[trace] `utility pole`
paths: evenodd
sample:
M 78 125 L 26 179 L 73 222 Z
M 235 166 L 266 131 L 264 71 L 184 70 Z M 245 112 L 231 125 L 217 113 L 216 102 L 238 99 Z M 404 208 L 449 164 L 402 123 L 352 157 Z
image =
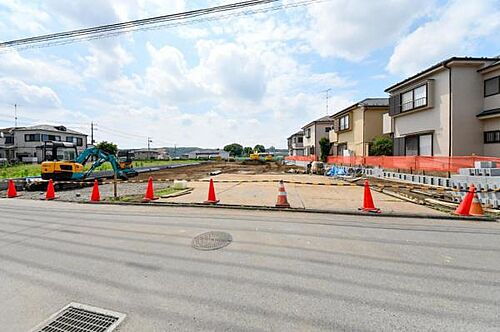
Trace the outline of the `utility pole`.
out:
M 329 94 L 331 90 L 332 92 L 332 89 L 330 88 L 325 90 L 326 94 L 326 115 L 329 115 L 329 99 L 330 95 Z
M 18 105 L 16 104 L 14 104 L 14 108 L 15 120 L 15 128 L 17 128 L 18 124 L 17 109 Z
M 95 141 L 94 140 L 94 124 L 95 123 L 91 122 L 91 139 L 90 144 L 93 145 L 94 145 Z
M 150 151 L 150 143 L 152 143 L 153 142 L 151 138 L 149 137 L 147 137 L 148 143 L 147 141 L 148 147 L 148 160 L 152 159 L 151 158 Z

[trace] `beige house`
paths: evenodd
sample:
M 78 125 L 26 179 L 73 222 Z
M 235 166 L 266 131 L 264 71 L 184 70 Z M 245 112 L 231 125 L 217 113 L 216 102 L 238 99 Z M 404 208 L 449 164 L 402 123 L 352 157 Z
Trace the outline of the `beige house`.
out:
M 329 133 L 329 137 L 331 145 L 331 154 L 342 156 L 369 156 L 370 145 L 374 138 L 383 134 L 383 116 L 388 113 L 388 98 L 367 98 L 331 116 L 333 123 L 333 129 Z
M 394 155 L 399 156 L 421 155 L 426 156 L 458 156 L 477 155 L 500 156 L 500 64 L 498 58 L 483 58 L 453 57 L 437 64 L 413 76 L 386 89 L 390 95 L 389 112 L 391 119 L 388 125 L 384 126 L 384 133 L 392 133 L 394 137 Z
M 320 139 L 324 137 L 329 138 L 329 132 L 333 125 L 333 121 L 330 116 L 326 116 L 313 121 L 302 128 L 304 135 L 303 143 L 305 156 L 312 156 L 314 155 L 319 157 L 320 153 L 320 147 L 319 143 Z
M 303 131 L 299 131 L 287 138 L 288 151 L 288 155 L 291 156 L 303 156 L 304 154 L 304 143 L 303 145 L 304 137 L 304 133 Z

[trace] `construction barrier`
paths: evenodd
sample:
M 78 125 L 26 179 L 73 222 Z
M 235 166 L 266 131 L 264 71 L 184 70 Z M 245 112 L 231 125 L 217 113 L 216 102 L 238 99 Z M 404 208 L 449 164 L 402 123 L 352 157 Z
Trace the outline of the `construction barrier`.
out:
M 432 190 L 442 192 L 466 192 L 469 190 L 462 189 L 457 187 L 451 188 L 427 184 L 380 184 L 374 183 L 369 186 L 373 188 L 384 189 L 403 189 L 410 190 L 414 189 L 425 190 Z M 309 185 L 316 186 L 333 186 L 346 187 L 363 186 L 363 184 L 344 182 L 319 182 L 301 181 L 283 180 L 285 184 Z M 215 183 L 278 183 L 282 180 L 264 180 L 223 180 L 211 179 Z M 99 184 L 123 184 L 148 183 L 149 179 L 147 180 L 116 180 L 99 181 Z M 69 181 L 54 181 L 53 185 L 66 184 L 74 184 L 82 187 L 85 185 L 91 187 L 95 182 Z M 481 193 L 494 192 L 500 192 L 500 188 L 492 189 L 481 188 L 481 190 L 477 189 L 476 191 Z M 210 179 L 195 179 L 193 180 L 182 180 L 188 182 L 210 182 Z M 177 179 L 154 179 L 154 182 L 173 182 Z M 39 180 L 38 183 L 48 183 L 48 180 Z M 11 180 L 15 182 L 23 183 L 25 181 L 19 180 Z
M 296 161 L 311 162 L 319 160 L 317 159 L 319 158 L 315 155 L 310 155 L 312 156 L 289 156 L 285 157 L 285 160 L 290 161 Z
M 326 163 L 333 164 L 356 166 L 367 166 L 378 167 L 386 169 L 398 169 L 412 171 L 428 171 L 457 173 L 460 168 L 474 168 L 475 161 L 492 161 L 500 164 L 500 158 L 477 156 L 465 156 L 443 157 L 419 156 L 369 156 L 365 157 L 349 156 L 329 156 Z

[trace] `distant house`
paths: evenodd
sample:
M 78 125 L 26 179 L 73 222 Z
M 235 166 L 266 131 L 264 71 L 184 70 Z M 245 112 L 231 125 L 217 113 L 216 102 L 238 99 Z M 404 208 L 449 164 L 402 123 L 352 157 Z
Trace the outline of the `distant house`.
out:
M 384 114 L 388 114 L 388 98 L 367 98 L 339 112 L 330 117 L 333 121 L 333 129 L 329 133 L 329 138 L 331 146 L 331 154 L 341 156 L 368 156 L 371 144 L 374 138 L 383 134 L 383 118 Z
M 473 155 L 500 156 L 500 58 L 492 58 L 452 57 L 426 69 L 386 89 L 390 96 L 389 114 L 391 118 L 384 130 L 394 135 L 394 156 L 462 156 Z
M 160 152 L 154 149 L 136 149 L 138 150 L 133 150 L 134 158 L 136 160 L 154 160 L 159 159 L 160 153 Z
M 74 143 L 77 148 L 77 152 L 80 153 L 87 148 L 87 135 L 67 128 L 64 126 L 40 125 L 35 126 L 8 128 L 0 129 L 0 159 L 6 159 L 10 161 L 29 162 L 43 162 L 43 152 L 42 147 L 45 141 L 56 141 Z
M 319 143 L 320 139 L 324 137 L 329 138 L 329 132 L 333 125 L 333 120 L 328 115 L 311 122 L 303 127 L 304 137 L 303 143 L 304 147 L 304 156 L 315 156 L 320 154 L 320 147 Z
M 287 140 L 288 150 L 288 155 L 291 156 L 303 156 L 304 154 L 304 143 L 303 145 L 304 137 L 304 133 L 303 131 L 299 131 L 290 136 Z
M 188 153 L 187 156 L 190 159 L 209 159 L 220 158 L 225 159 L 229 158 L 229 152 L 222 150 L 196 150 Z

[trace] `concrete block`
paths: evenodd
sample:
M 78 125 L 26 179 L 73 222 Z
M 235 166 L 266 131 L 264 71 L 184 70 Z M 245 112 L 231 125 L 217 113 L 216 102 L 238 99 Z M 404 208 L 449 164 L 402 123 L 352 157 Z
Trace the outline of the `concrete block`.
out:
M 496 168 L 496 162 L 492 161 L 477 161 L 474 163 L 475 167 L 476 168 L 480 169 L 483 168 Z

